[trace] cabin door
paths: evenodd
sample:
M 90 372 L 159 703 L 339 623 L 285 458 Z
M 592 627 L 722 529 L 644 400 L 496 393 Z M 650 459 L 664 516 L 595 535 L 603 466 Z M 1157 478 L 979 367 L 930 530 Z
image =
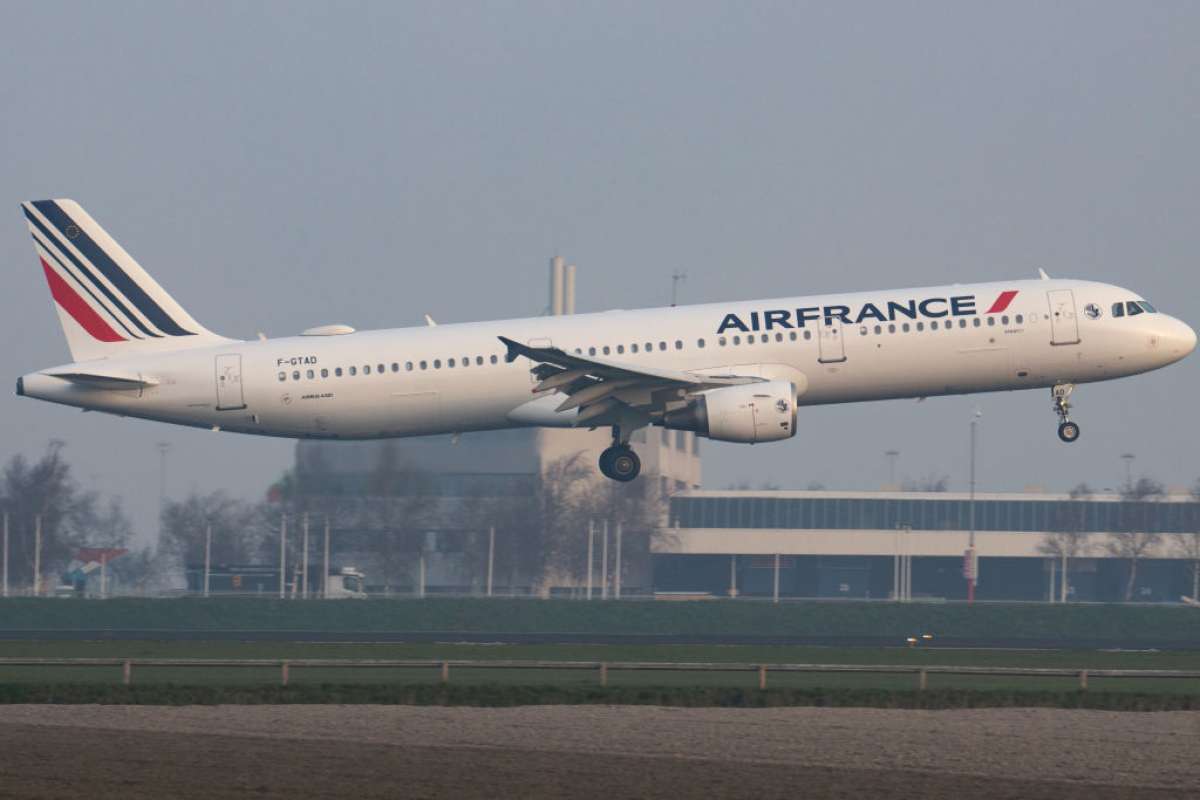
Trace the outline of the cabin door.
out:
M 838 318 L 832 317 L 818 327 L 819 363 L 835 363 L 845 361 L 843 322 Z
M 241 354 L 221 354 L 216 357 L 217 410 L 233 410 L 245 408 L 241 369 Z
M 1058 290 L 1048 292 L 1052 340 L 1052 345 L 1071 345 L 1080 343 L 1078 323 L 1072 290 Z

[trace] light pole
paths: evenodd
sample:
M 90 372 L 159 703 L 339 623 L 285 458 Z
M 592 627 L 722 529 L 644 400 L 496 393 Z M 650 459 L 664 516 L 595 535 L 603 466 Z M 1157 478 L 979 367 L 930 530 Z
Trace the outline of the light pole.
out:
M 968 548 L 964 557 L 964 572 L 967 579 L 968 603 L 973 604 L 975 597 L 977 578 L 977 562 L 975 554 L 976 520 L 975 506 L 976 484 L 976 445 L 978 421 L 982 415 L 981 409 L 976 408 L 972 416 L 970 424 L 970 484 L 969 507 L 969 535 Z
M 1132 482 L 1132 465 L 1136 457 L 1133 453 L 1124 453 L 1119 457 L 1125 462 L 1126 480 L 1126 488 L 1131 489 L 1133 485 Z
M 901 451 L 893 449 L 888 449 L 884 454 L 888 461 L 889 479 L 887 488 L 891 489 L 895 487 L 895 468 L 897 459 Z

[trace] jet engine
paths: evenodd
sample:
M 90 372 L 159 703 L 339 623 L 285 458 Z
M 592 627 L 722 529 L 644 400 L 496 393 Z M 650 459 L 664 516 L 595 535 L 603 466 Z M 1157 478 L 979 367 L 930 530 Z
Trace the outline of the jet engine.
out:
M 771 381 L 713 389 L 698 395 L 684 407 L 665 413 L 662 426 L 672 429 L 693 431 L 714 440 L 743 443 L 767 442 L 788 439 L 794 436 L 796 429 L 795 386 L 789 381 Z

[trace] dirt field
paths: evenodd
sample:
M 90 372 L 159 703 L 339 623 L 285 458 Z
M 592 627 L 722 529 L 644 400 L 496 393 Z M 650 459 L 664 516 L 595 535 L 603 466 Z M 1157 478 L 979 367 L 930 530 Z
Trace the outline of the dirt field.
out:
M 1200 796 L 1200 712 L 1126 713 L 1045 710 L 911 711 L 800 708 L 771 710 L 671 709 L 640 707 L 532 707 L 504 709 L 356 706 L 248 706 L 202 707 L 0 706 L 0 798 L 154 797 L 421 798 L 570 797 L 595 798 L 775 797 L 1004 798 L 1155 798 Z

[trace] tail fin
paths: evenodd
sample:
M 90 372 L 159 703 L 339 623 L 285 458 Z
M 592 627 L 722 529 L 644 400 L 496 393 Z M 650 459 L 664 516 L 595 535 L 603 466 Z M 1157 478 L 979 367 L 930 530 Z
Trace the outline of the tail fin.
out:
M 150 275 L 73 200 L 62 199 L 26 202 L 22 205 L 74 362 L 209 345 L 227 341 L 198 324 Z

